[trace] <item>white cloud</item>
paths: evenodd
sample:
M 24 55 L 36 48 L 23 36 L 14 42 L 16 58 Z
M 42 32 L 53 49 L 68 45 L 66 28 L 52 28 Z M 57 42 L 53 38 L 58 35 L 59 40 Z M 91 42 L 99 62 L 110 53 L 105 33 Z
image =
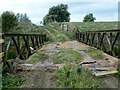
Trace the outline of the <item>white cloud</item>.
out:
M 43 18 L 47 13 L 50 7 L 51 7 L 60 3 L 66 2 L 66 4 L 69 4 L 69 2 L 79 2 L 77 3 L 84 2 L 94 2 L 90 4 L 83 5 L 79 4 L 81 5 L 76 4 L 78 5 L 70 5 L 69 7 L 69 11 L 71 14 L 71 21 L 82 21 L 84 16 L 86 15 L 84 14 L 91 13 L 89 12 L 94 13 L 95 17 L 96 17 L 97 21 L 108 20 L 117 20 L 116 17 L 117 16 L 118 18 L 117 14 L 117 10 L 116 10 L 118 5 L 117 5 L 119 0 L 113 0 L 115 1 L 111 0 L 112 1 L 106 0 L 102 1 L 98 0 L 70 0 L 72 1 L 68 0 L 50 0 L 52 1 L 48 0 L 1 0 L 0 5 L 0 15 L 1 13 L 2 15 L 3 11 L 12 11 L 16 13 L 27 13 L 27 14 L 31 20 L 32 22 L 37 23 L 40 21 L 42 21 Z M 107 13 L 111 14 L 109 15 L 111 16 L 107 16 Z M 115 13 L 116 15 L 114 15 Z M 114 11 L 111 11 L 112 10 Z
M 96 21 L 118 21 L 118 14 L 116 12 L 113 16 L 112 14 L 112 18 L 111 16 L 106 16 L 108 17 L 101 16 L 101 17 L 96 15 Z
M 95 21 L 117 21 L 118 19 L 118 3 L 116 2 L 101 2 L 99 3 L 96 2 L 88 4 L 80 5 L 82 4 L 78 5 L 80 4 L 70 7 L 69 9 L 69 13 L 70 11 L 72 15 L 71 16 L 71 21 L 83 21 L 83 17 L 87 14 L 89 13 L 93 13 L 93 14 L 96 18 L 97 20 Z
M 108 10 L 116 8 L 117 10 L 118 4 L 117 2 L 109 2 L 105 3 L 107 2 L 102 2 L 98 3 L 97 1 L 97 3 L 95 2 L 90 4 L 88 5 L 89 4 L 84 5 L 86 4 L 82 5 L 78 5 L 71 7 L 70 6 L 70 11 L 73 12 L 84 12 L 82 13 L 87 12 L 93 11 L 91 12 L 99 11 L 103 10 L 101 11 Z

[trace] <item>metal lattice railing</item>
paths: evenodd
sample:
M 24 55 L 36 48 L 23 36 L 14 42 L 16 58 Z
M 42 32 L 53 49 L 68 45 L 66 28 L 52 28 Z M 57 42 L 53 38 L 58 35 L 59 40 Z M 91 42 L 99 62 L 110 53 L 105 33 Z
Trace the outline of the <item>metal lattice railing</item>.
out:
M 17 53 L 17 57 L 18 55 L 20 59 L 25 59 L 29 57 L 32 53 L 32 50 L 35 50 L 41 47 L 43 47 L 41 46 L 45 43 L 46 39 L 46 34 L 2 34 L 2 36 L 4 40 L 4 42 L 2 46 L 2 49 L 5 54 L 7 52 L 11 49 L 15 50 L 13 51 Z
M 77 40 L 88 45 L 93 46 L 101 50 L 102 50 L 107 53 L 114 56 L 118 56 L 120 55 L 116 55 L 115 50 L 116 46 L 117 47 L 120 47 L 120 30 L 102 30 L 100 31 L 94 31 L 80 32 L 76 32 L 76 36 L 75 34 Z M 120 48 L 117 48 L 119 49 L 120 49 Z

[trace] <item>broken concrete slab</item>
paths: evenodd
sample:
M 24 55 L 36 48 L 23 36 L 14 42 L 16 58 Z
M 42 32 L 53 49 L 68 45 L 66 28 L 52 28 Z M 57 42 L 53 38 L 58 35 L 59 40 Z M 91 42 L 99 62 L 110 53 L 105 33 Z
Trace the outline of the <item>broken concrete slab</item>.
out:
M 113 66 L 113 62 L 112 65 L 110 61 L 103 60 L 99 60 L 95 61 L 96 60 L 90 61 L 89 60 L 87 61 L 88 60 L 84 61 L 81 63 L 79 64 L 85 69 L 87 69 L 91 71 L 93 75 L 98 76 L 107 75 L 117 73 L 117 69 L 116 71 L 117 68 Z

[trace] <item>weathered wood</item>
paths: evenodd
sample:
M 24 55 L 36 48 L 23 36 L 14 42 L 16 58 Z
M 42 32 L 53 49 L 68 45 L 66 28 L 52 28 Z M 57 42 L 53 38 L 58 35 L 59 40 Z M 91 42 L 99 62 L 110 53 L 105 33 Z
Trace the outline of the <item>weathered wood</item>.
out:
M 104 71 L 105 70 L 111 70 L 115 67 L 97 67 L 94 69 L 99 70 L 103 71 L 102 70 Z
M 59 68 L 58 67 L 58 66 L 53 64 L 51 65 L 42 66 L 38 66 L 31 64 L 18 64 L 17 67 L 18 70 L 31 71 L 43 71 L 41 70 L 53 72 L 54 71 Z
M 103 71 L 105 72 L 94 73 L 96 77 L 97 76 L 101 76 L 105 75 L 114 74 L 118 72 L 119 71 L 113 70 L 115 71 L 105 71 L 107 72 Z

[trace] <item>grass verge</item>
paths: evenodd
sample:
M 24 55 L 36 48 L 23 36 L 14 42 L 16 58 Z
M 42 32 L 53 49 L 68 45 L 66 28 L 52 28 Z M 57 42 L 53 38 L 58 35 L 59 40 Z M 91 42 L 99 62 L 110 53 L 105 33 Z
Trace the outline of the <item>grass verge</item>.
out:
M 117 21 L 115 22 L 63 22 L 63 24 L 67 24 L 72 27 L 78 27 L 79 30 L 84 32 L 85 31 L 91 31 L 104 30 L 114 30 L 118 29 L 118 22 Z
M 39 62 L 43 60 L 45 60 L 46 54 L 45 52 L 39 52 L 35 54 L 30 57 L 27 61 L 27 63 L 37 64 L 35 63 Z
M 92 75 L 91 74 L 89 71 L 81 69 L 80 67 L 73 65 L 67 65 L 57 71 L 56 76 L 57 86 L 64 88 L 102 88 L 103 86 L 102 82 L 100 81 L 102 80 L 100 80 L 96 77 Z
M 104 55 L 102 51 L 96 49 L 90 48 L 87 52 L 92 58 L 97 59 L 103 59 L 104 57 Z
M 15 87 L 16 88 L 24 83 L 25 83 L 25 79 L 21 78 L 23 77 L 13 75 L 11 74 L 10 74 L 6 76 L 3 76 L 2 81 L 3 88 L 11 88 Z
M 55 36 L 55 39 L 60 42 L 65 42 L 66 40 L 66 38 L 65 37 L 61 35 L 61 33 L 57 31 L 57 30 L 50 26 L 46 26 L 46 29 Z
M 118 72 L 114 74 L 114 75 L 119 77 L 120 79 L 120 68 L 117 69 Z
M 55 64 L 66 63 L 70 62 L 71 63 L 80 63 L 82 59 L 82 56 L 80 55 L 81 54 L 76 51 L 71 49 L 64 49 L 66 50 L 61 50 L 55 53 L 54 56 L 54 62 Z
M 75 38 L 74 32 L 71 30 L 72 31 L 68 30 L 70 31 L 62 30 L 61 29 L 59 25 L 59 23 L 53 23 L 51 24 L 55 27 L 52 27 L 57 30 L 58 30 L 59 33 L 64 33 L 70 40 L 74 40 Z
M 67 40 L 62 36 L 58 35 L 57 34 L 58 41 L 63 43 L 64 42 Z

